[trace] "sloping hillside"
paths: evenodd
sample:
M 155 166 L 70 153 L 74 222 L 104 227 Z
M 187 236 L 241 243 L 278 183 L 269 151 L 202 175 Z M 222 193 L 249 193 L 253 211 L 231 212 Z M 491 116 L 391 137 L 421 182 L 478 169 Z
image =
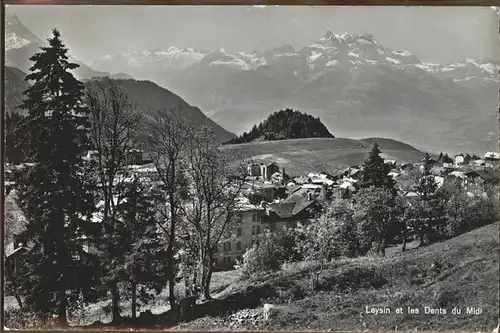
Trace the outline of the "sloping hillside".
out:
M 233 156 L 250 158 L 258 162 L 275 162 L 286 170 L 289 175 L 303 175 L 312 172 L 328 172 L 333 173 L 350 165 L 359 165 L 363 163 L 373 143 L 358 140 L 341 138 L 311 138 L 307 139 L 301 139 L 274 141 L 253 142 L 249 143 L 224 146 L 233 152 Z M 401 162 L 416 162 L 421 160 L 424 153 L 409 145 L 393 140 L 379 140 L 379 145 L 384 157 Z
M 365 257 L 341 260 L 333 263 L 321 274 L 318 291 L 309 292 L 309 274 L 299 266 L 264 276 L 237 280 L 217 296 L 217 300 L 205 308 L 207 316 L 200 314 L 198 319 L 175 328 L 191 330 L 220 330 L 225 328 L 277 330 L 350 330 L 419 331 L 442 330 L 491 332 L 498 324 L 499 222 L 448 240 L 421 248 L 415 248 L 404 252 L 396 251 L 386 258 Z M 277 305 L 274 316 L 267 322 L 262 320 L 262 307 L 265 302 Z M 366 308 L 391 308 L 390 313 L 368 314 Z M 446 309 L 446 314 L 425 313 L 425 307 L 432 309 Z M 225 315 L 216 315 L 210 309 L 218 307 L 227 311 Z M 480 314 L 467 313 L 467 307 L 481 310 Z M 408 314 L 408 307 L 419 310 L 419 314 Z M 451 314 L 453 307 L 461 309 L 461 314 Z M 395 314 L 398 307 L 403 307 L 403 314 Z
M 160 109 L 165 108 L 167 109 L 179 106 L 183 109 L 183 116 L 189 121 L 198 126 L 205 125 L 213 129 L 217 138 L 223 142 L 233 139 L 235 135 L 227 131 L 206 116 L 199 108 L 191 106 L 180 97 L 169 91 L 149 81 L 138 81 L 128 78 L 127 74 L 121 73 L 116 80 L 125 91 L 129 97 L 131 102 L 147 115 L 153 115 Z M 22 113 L 23 111 L 15 108 L 22 102 L 24 90 L 28 87 L 28 83 L 24 79 L 27 74 L 15 67 L 9 67 L 5 66 L 5 77 L 5 94 L 6 112 L 11 112 L 15 110 Z M 98 78 L 90 80 L 85 80 L 87 85 L 92 84 L 92 81 Z
M 213 130 L 218 140 L 224 142 L 233 139 L 235 135 L 227 131 L 205 115 L 199 108 L 190 105 L 179 96 L 165 89 L 150 81 L 141 81 L 130 79 L 120 79 L 115 81 L 126 93 L 131 103 L 134 105 L 146 115 L 153 116 L 161 109 L 170 109 L 180 107 L 182 116 L 187 120 L 196 126 L 207 126 Z M 85 83 L 90 86 L 94 81 L 90 80 Z
M 10 113 L 14 111 L 21 113 L 24 111 L 17 108 L 22 102 L 23 98 L 23 93 L 28 87 L 28 83 L 24 79 L 27 74 L 18 69 L 13 67 L 5 66 L 5 109 L 6 113 Z

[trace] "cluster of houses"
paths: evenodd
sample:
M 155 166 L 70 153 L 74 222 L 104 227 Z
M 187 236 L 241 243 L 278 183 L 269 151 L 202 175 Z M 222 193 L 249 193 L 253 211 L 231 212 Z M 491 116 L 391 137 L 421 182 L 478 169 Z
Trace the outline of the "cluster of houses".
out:
M 222 240 L 218 246 L 216 258 L 216 268 L 220 270 L 232 268 L 237 262 L 241 262 L 244 252 L 259 241 L 259 236 L 266 230 L 277 233 L 285 228 L 295 228 L 299 223 L 304 224 L 318 216 L 323 208 L 321 203 L 334 197 L 347 197 L 358 191 L 363 167 L 354 165 L 346 168 L 333 175 L 325 173 L 313 173 L 292 178 L 275 161 L 267 164 L 249 163 L 247 170 L 247 179 L 241 195 L 238 199 L 238 212 L 234 230 L 230 230 L 230 235 Z M 500 177 L 498 166 L 500 162 L 500 153 L 492 152 L 485 154 L 483 159 L 467 160 L 464 155 L 456 155 L 451 163 L 436 160 L 430 171 L 439 187 L 449 178 L 461 180 L 465 186 L 472 184 L 487 184 L 498 185 Z M 126 181 L 135 176 L 145 183 L 159 182 L 158 174 L 152 162 L 144 158 L 144 153 L 139 150 L 130 150 L 127 155 L 128 171 L 120 176 Z M 423 168 L 423 163 L 412 163 L 400 164 L 386 158 L 385 162 L 392 167 L 389 173 L 396 181 L 418 168 Z M 13 257 L 18 253 L 20 246 L 13 243 L 6 243 L 6 257 Z M 16 169 L 25 167 L 25 165 L 6 167 L 6 175 Z M 96 159 L 98 155 L 92 151 L 87 154 L 86 159 Z M 13 183 L 7 176 L 6 196 Z M 408 197 L 416 196 L 415 192 L 402 193 Z
M 259 236 L 266 230 L 273 232 L 283 230 L 283 228 L 295 228 L 299 223 L 304 224 L 318 216 L 322 209 L 321 203 L 334 197 L 348 197 L 357 191 L 361 180 L 362 166 L 350 166 L 334 175 L 323 173 L 309 173 L 308 175 L 292 178 L 273 161 L 268 164 L 258 164 L 252 163 L 248 165 L 248 180 L 243 195 L 240 199 L 238 220 L 235 227 L 230 236 L 224 239 L 219 245 L 216 258 L 216 267 L 221 270 L 230 269 L 237 263 L 242 261 L 243 255 L 246 251 L 259 241 Z M 491 152 L 484 154 L 484 159 L 478 159 L 467 161 L 462 154 L 454 156 L 453 164 L 433 160 L 433 166 L 430 172 L 439 187 L 448 179 L 455 179 L 462 182 L 465 187 L 474 184 L 498 186 L 500 179 L 500 172 L 498 168 L 500 161 L 500 153 Z M 396 181 L 408 175 L 417 169 L 423 169 L 423 163 L 413 163 L 399 164 L 395 161 L 386 159 L 385 162 L 392 167 L 388 175 L 392 176 Z M 418 194 L 411 192 L 401 193 L 410 198 Z

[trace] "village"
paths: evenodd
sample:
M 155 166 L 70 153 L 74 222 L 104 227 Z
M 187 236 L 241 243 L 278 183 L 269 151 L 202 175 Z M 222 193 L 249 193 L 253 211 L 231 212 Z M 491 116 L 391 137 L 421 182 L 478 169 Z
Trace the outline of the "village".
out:
M 215 265 L 215 270 L 230 270 L 240 263 L 245 252 L 259 242 L 259 236 L 267 230 L 271 232 L 279 232 L 286 228 L 296 228 L 298 224 L 306 224 L 319 215 L 325 203 L 335 198 L 348 198 L 358 190 L 363 166 L 352 165 L 335 174 L 319 173 L 312 172 L 305 175 L 290 176 L 286 173 L 286 169 L 274 161 L 266 164 L 252 162 L 247 165 L 246 180 L 241 192 L 237 199 L 238 216 L 232 228 L 218 246 Z M 473 159 L 462 153 L 451 158 L 435 158 L 431 172 L 439 188 L 448 180 L 458 180 L 466 189 L 472 184 L 484 186 L 497 185 L 500 181 L 498 166 L 500 162 L 500 153 L 487 151 L 482 159 Z M 142 150 L 132 149 L 127 154 L 127 172 L 116 180 L 127 182 L 136 177 L 143 183 L 153 186 L 161 184 L 155 165 Z M 392 168 L 389 174 L 396 182 L 400 194 L 410 201 L 419 195 L 405 188 L 400 180 L 409 176 L 412 171 L 423 168 L 423 162 L 401 164 L 386 158 L 384 162 Z M 26 163 L 18 165 L 6 165 L 5 172 L 6 176 L 5 193 L 7 197 L 15 183 L 10 175 L 30 165 Z M 6 260 L 14 259 L 15 254 L 22 252 L 22 245 L 13 241 L 6 244 Z M 97 159 L 97 153 L 90 150 L 85 158 L 88 160 Z

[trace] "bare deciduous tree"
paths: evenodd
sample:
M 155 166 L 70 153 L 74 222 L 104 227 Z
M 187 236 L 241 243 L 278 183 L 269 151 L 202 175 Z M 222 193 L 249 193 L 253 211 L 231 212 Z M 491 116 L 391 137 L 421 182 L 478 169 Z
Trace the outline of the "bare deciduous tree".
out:
M 103 203 L 101 211 L 106 241 L 104 243 L 105 253 L 110 256 L 110 261 L 114 256 L 108 251 L 113 251 L 113 225 L 117 215 L 116 207 L 118 203 L 113 199 L 120 196 L 119 189 L 124 187 L 119 186 L 122 180 L 127 162 L 126 159 L 128 151 L 133 147 L 133 142 L 139 133 L 141 117 L 130 102 L 127 96 L 115 81 L 107 78 L 88 84 L 85 101 L 91 112 L 91 133 L 92 147 L 96 152 L 95 168 L 98 180 L 98 195 Z M 112 310 L 113 320 L 120 318 L 119 304 L 120 298 L 116 280 L 113 273 L 114 267 L 106 264 L 110 279 L 105 281 L 110 285 L 112 297 Z
M 237 198 L 241 192 L 242 187 L 245 181 L 245 170 L 243 161 L 239 158 L 231 159 L 228 152 L 222 150 L 212 131 L 204 126 L 189 139 L 189 151 L 188 155 L 189 165 L 187 172 L 189 183 L 189 198 L 187 203 L 183 208 L 185 217 L 194 228 L 198 242 L 201 286 L 204 299 L 210 299 L 210 283 L 212 275 L 216 250 L 219 241 L 234 219 L 237 208 Z
M 169 302 L 172 310 L 177 308 L 174 292 L 175 282 L 175 263 L 174 252 L 181 211 L 182 202 L 186 196 L 186 181 L 185 172 L 187 165 L 187 153 L 188 143 L 192 136 L 194 131 L 191 125 L 180 116 L 180 109 L 173 109 L 171 110 L 159 110 L 158 115 L 149 123 L 149 134 L 146 144 L 158 174 L 160 180 L 163 186 L 158 203 L 158 212 L 161 217 L 161 226 L 167 236 L 167 256 L 169 295 Z

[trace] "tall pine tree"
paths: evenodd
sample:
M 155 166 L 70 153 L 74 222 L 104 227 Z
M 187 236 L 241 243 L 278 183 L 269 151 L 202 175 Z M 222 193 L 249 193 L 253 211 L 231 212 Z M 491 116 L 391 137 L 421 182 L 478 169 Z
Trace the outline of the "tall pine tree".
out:
M 419 199 L 414 210 L 415 218 L 413 221 L 413 227 L 417 232 L 419 237 L 420 245 L 424 245 L 424 236 L 427 236 L 428 241 L 431 241 L 444 231 L 441 230 L 445 221 L 443 219 L 444 214 L 442 202 L 441 202 L 435 177 L 430 173 L 433 166 L 433 161 L 428 153 L 425 154 L 422 173 L 415 179 L 414 191 L 418 194 Z
M 94 206 L 92 190 L 87 180 L 86 165 L 82 158 L 88 147 L 89 126 L 87 109 L 82 102 L 83 84 L 73 77 L 71 71 L 79 66 L 68 62 L 67 50 L 60 38 L 60 33 L 54 28 L 52 38 L 48 39 L 49 44 L 29 59 L 34 63 L 26 80 L 32 81 L 33 85 L 24 92 L 26 97 L 21 107 L 29 112 L 22 122 L 24 140 L 27 146 L 27 159 L 34 164 L 19 182 L 19 202 L 29 222 L 20 238 L 29 248 L 26 261 L 26 273 L 21 282 L 26 305 L 32 310 L 46 318 L 57 315 L 60 325 L 67 326 L 67 310 L 87 300 L 92 300 L 94 287 L 97 283 L 98 261 L 84 250 L 84 238 L 92 235 L 89 222 Z
M 132 181 L 120 185 L 123 189 L 123 193 L 117 204 L 118 217 L 114 227 L 114 233 L 107 236 L 115 238 L 116 247 L 112 264 L 108 268 L 109 274 L 114 276 L 116 281 L 126 285 L 125 289 L 130 291 L 132 319 L 136 318 L 138 299 L 144 304 L 153 299 L 153 295 L 145 290 L 154 289 L 158 295 L 167 284 L 166 263 L 166 249 L 163 232 L 159 230 L 153 196 L 143 183 L 135 176 Z
M 381 152 L 377 143 L 375 143 L 368 155 L 364 163 L 363 167 L 361 187 L 363 188 L 367 188 L 371 186 L 378 187 L 384 187 L 388 189 L 395 197 L 396 193 L 395 186 L 395 182 L 392 177 L 387 174 L 391 171 L 391 167 L 385 163 L 384 159 L 380 156 Z

